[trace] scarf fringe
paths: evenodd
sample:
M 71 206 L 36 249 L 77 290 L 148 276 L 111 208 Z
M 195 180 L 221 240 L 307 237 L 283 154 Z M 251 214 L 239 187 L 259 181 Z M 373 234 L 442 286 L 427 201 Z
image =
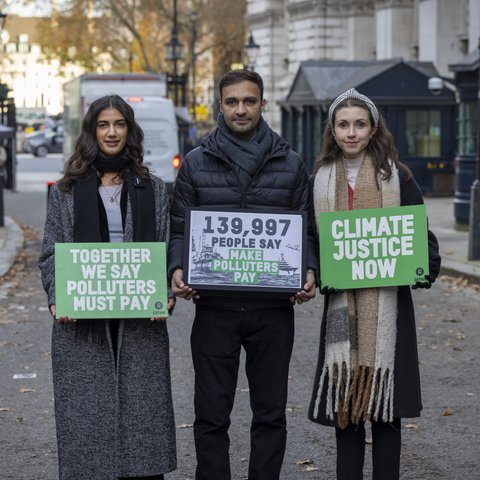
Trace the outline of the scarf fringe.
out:
M 316 397 L 316 401 L 314 407 L 314 417 L 318 416 L 323 386 L 327 375 L 329 379 L 327 386 L 328 390 L 326 399 L 327 403 L 327 417 L 333 419 L 333 411 L 337 411 L 340 403 L 340 392 L 335 392 L 335 400 L 333 397 L 334 378 L 338 378 L 340 371 L 340 383 L 344 381 L 345 386 L 350 383 L 350 372 L 351 372 L 349 355 L 344 354 L 350 349 L 349 341 L 335 344 L 335 347 L 326 352 L 327 358 L 325 360 L 320 379 Z M 337 367 L 341 365 L 341 370 Z
M 344 429 L 350 423 L 357 425 L 368 420 L 393 422 L 393 389 L 394 377 L 393 372 L 388 369 L 384 369 L 361 365 L 354 369 L 353 374 L 346 362 L 342 362 L 340 369 L 339 363 L 325 364 L 320 380 L 314 408 L 314 417 L 318 416 L 319 408 L 323 386 L 327 373 L 329 377 L 327 389 L 326 406 L 326 417 L 334 422 L 336 415 L 336 421 L 339 428 Z

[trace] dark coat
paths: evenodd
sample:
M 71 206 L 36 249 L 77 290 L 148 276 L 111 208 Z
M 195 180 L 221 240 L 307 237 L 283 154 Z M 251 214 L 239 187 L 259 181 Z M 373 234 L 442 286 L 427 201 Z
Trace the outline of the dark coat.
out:
M 415 318 L 410 286 L 398 286 L 397 307 L 398 312 L 397 323 L 397 335 L 395 357 L 394 397 L 393 416 L 407 418 L 418 417 L 422 409 Z M 333 426 L 333 422 L 326 417 L 326 391 L 328 383 L 328 374 L 325 378 L 318 416 L 314 418 L 313 413 L 324 362 L 325 350 L 326 323 L 329 301 L 328 294 L 325 299 L 320 335 L 320 344 L 317 364 L 308 416 L 310 420 L 321 424 Z M 421 191 L 413 178 L 407 180 L 404 174 L 400 171 L 400 182 L 401 206 L 424 204 Z M 438 275 L 440 268 L 440 258 L 437 239 L 429 229 L 428 234 L 428 246 L 430 275 L 435 279 Z M 314 223 L 313 201 L 309 217 Z
M 170 274 L 177 268 L 183 268 L 185 213 L 187 207 L 203 207 L 229 209 L 265 209 L 273 211 L 289 210 L 307 212 L 308 206 L 308 177 L 303 160 L 292 150 L 284 139 L 275 134 L 272 149 L 252 178 L 251 183 L 247 184 L 241 181 L 230 161 L 217 147 L 214 132 L 203 139 L 200 146 L 188 153 L 181 165 L 175 184 L 174 196 L 171 208 L 171 231 L 168 260 L 168 266 Z M 215 299 L 202 295 L 198 303 L 206 303 L 219 304 L 219 297 Z M 248 300 L 238 299 L 229 301 L 221 300 L 226 306 L 241 303 Z M 250 306 L 268 306 L 262 301 L 249 300 Z M 274 301 L 280 305 L 290 305 L 288 299 Z
M 119 320 L 116 359 L 114 353 L 110 328 L 105 320 L 106 345 L 76 338 L 76 324 L 53 321 L 52 340 L 52 362 L 59 463 L 59 479 L 64 480 L 115 480 L 119 477 L 148 476 L 170 472 L 176 468 L 175 429 L 170 381 L 169 342 L 166 322 L 152 322 L 147 319 Z M 73 242 L 73 194 L 61 192 L 55 184 L 50 193 L 42 250 L 39 265 L 49 305 L 55 304 L 54 247 L 56 242 Z M 169 218 L 165 184 L 155 177 L 153 187 L 154 191 L 157 241 L 168 240 Z M 125 224 L 124 242 L 133 241 L 133 225 L 130 202 L 128 202 Z

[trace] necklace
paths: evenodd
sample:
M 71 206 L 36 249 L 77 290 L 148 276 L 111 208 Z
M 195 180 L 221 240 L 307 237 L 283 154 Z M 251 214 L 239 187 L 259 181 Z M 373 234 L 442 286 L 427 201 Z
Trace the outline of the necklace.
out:
M 103 187 L 106 194 L 108 198 L 110 203 L 114 203 L 123 185 L 124 184 L 119 184 L 112 195 L 110 195 L 108 187 L 102 184 L 101 187 Z

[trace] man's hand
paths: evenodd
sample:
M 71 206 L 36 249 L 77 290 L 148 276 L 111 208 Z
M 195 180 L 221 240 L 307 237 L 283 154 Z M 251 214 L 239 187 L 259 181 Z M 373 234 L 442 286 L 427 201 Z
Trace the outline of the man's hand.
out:
M 173 294 L 178 297 L 183 298 L 187 300 L 191 300 L 193 298 L 198 299 L 199 297 L 196 291 L 186 285 L 183 281 L 183 269 L 177 269 L 173 274 L 172 278 L 171 287 Z
M 298 292 L 292 297 L 290 299 L 293 304 L 298 303 L 296 304 L 301 304 L 310 300 L 315 297 L 316 293 L 315 277 L 313 272 L 309 271 L 308 270 L 307 275 L 306 282 L 304 286 L 302 291 Z

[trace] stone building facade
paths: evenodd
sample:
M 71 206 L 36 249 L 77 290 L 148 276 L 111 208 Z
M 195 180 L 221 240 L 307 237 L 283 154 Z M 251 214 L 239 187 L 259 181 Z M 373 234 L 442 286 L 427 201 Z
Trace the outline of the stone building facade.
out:
M 267 103 L 266 118 L 275 129 L 280 130 L 281 116 L 277 102 L 286 96 L 302 61 L 313 60 L 384 60 L 401 58 L 405 61 L 432 62 L 441 76 L 453 77 L 448 66 L 459 62 L 477 48 L 480 35 L 480 0 L 252 0 L 248 0 L 246 22 L 260 48 L 256 68 L 265 80 L 265 96 Z

